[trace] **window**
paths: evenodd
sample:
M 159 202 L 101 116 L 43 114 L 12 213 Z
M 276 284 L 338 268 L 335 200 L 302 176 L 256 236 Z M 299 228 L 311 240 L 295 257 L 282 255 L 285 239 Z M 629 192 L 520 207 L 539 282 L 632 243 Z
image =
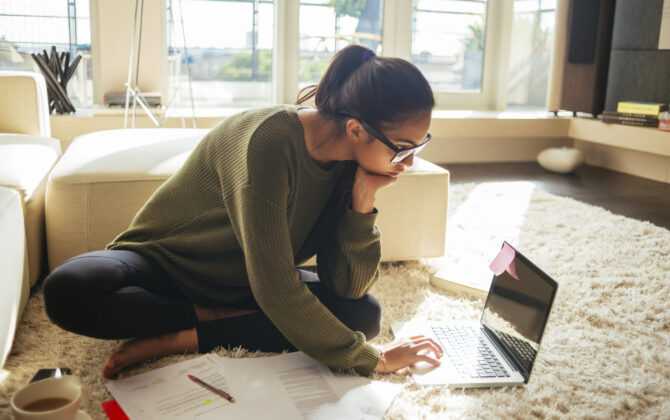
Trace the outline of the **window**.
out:
M 195 106 L 199 108 L 222 107 L 256 107 L 270 104 L 272 99 L 272 58 L 274 22 L 274 5 L 272 0 L 227 0 L 219 1 L 197 0 L 166 0 L 167 8 L 168 76 L 170 87 L 169 99 L 176 91 L 183 107 L 188 105 L 189 91 L 185 49 L 188 53 L 188 62 L 192 78 L 192 87 Z
M 332 56 L 339 50 L 352 43 L 362 44 L 372 49 L 377 53 L 381 53 L 382 37 L 382 0 L 300 0 L 300 6 L 299 31 L 300 35 L 299 48 L 299 84 L 301 88 L 308 85 L 317 83 L 325 71 Z
M 483 0 L 448 1 L 442 0 L 415 0 L 414 5 L 412 28 L 411 61 L 423 72 L 435 92 L 481 92 L 482 86 L 486 25 L 487 1 Z
M 556 0 L 515 0 L 509 70 L 508 95 L 508 107 L 533 107 L 544 108 L 546 104 L 554 32 Z
M 91 42 L 89 0 L 0 0 L 0 69 L 39 71 L 30 55 L 32 53 L 50 52 L 52 45 L 60 52 L 70 52 L 74 56 L 81 53 L 82 59 L 73 76 L 67 85 L 68 93 L 75 107 L 90 106 L 93 102 L 90 46 Z
M 556 0 L 349 0 L 162 0 L 158 6 L 166 12 L 161 37 L 151 48 L 167 48 L 168 72 L 160 75 L 164 105 L 189 108 L 189 93 L 192 87 L 196 109 L 229 107 L 244 108 L 294 101 L 299 88 L 318 82 L 334 53 L 352 43 L 362 43 L 380 54 L 408 58 L 423 71 L 436 93 L 438 108 L 475 109 L 503 109 L 507 107 L 543 107 L 545 102 L 554 26 Z M 90 12 L 88 0 L 0 0 L 0 69 L 36 69 L 29 54 L 56 46 L 59 50 L 83 54 L 83 60 L 67 89 L 77 107 L 92 105 Z M 110 80 L 127 80 L 127 66 L 106 67 L 105 90 Z M 126 59 L 117 52 L 96 48 L 100 55 L 115 63 Z M 124 7 L 122 14 L 130 27 L 135 7 Z M 114 46 L 116 34 L 113 30 L 101 35 Z M 103 91 L 99 87 L 96 101 L 101 101 Z M 189 67 L 193 84 L 187 83 Z

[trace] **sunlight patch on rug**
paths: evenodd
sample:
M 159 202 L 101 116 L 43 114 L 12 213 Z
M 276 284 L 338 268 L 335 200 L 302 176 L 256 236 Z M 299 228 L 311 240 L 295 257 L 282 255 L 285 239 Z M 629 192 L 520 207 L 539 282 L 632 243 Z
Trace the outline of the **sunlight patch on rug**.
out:
M 470 284 L 478 285 L 486 291 L 491 278 L 489 264 L 498 253 L 504 240 L 514 245 L 519 237 L 530 203 L 535 186 L 532 182 L 489 182 L 473 185 L 469 188 L 457 188 L 455 192 L 450 192 L 450 205 L 445 248 L 445 254 L 442 258 L 431 259 L 426 262 L 439 272 L 441 277 L 453 280 L 463 280 Z M 476 237 L 476 248 L 465 245 L 472 243 Z

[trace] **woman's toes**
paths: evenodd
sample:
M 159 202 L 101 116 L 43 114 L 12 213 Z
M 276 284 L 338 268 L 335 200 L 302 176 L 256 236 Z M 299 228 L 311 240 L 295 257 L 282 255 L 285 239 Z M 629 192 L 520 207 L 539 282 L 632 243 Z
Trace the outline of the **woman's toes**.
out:
M 126 353 L 127 345 L 125 344 L 117 348 L 108 358 L 104 367 L 103 368 L 102 373 L 104 377 L 109 378 L 114 376 L 127 365 L 125 354 Z
M 126 367 L 152 359 L 174 354 L 180 354 L 186 352 L 196 352 L 198 348 L 197 333 L 195 328 L 188 330 L 184 330 L 159 336 L 133 340 L 126 342 L 120 346 L 111 354 L 102 370 L 103 377 L 111 378 Z
M 109 358 L 105 366 L 103 367 L 102 372 L 103 377 L 110 379 L 114 377 L 118 373 L 119 367 L 116 366 L 114 362 L 110 362 Z

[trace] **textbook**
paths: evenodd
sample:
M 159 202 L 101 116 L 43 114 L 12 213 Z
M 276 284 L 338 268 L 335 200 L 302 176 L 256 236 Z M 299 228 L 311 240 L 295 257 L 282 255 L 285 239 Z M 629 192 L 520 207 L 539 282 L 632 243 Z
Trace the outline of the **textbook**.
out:
M 638 101 L 619 101 L 617 108 L 617 112 L 622 113 L 626 113 L 642 115 L 649 115 L 657 117 L 660 112 L 668 110 L 668 104 L 666 103 L 636 102 Z

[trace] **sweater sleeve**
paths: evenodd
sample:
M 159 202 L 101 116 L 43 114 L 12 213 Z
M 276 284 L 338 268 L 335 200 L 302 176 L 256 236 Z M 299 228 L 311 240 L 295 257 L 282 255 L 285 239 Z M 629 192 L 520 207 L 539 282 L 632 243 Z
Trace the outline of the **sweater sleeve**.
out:
M 379 278 L 379 267 L 381 256 L 381 232 L 375 223 L 378 212 L 376 208 L 371 214 L 360 214 L 351 210 L 351 197 L 355 168 L 337 187 L 327 207 L 311 235 L 320 242 L 316 250 L 317 258 L 317 270 L 320 280 L 339 296 L 351 299 L 358 299 L 366 294 Z
M 379 267 L 381 255 L 380 232 L 375 224 L 377 210 L 370 214 L 360 214 L 346 208 L 334 231 L 317 252 L 317 270 L 320 279 L 338 295 L 350 299 L 362 298 L 379 279 Z
M 233 228 L 244 253 L 251 290 L 260 307 L 285 337 L 300 350 L 331 367 L 344 369 L 353 368 L 362 375 L 369 375 L 379 361 L 379 350 L 367 343 L 363 333 L 352 331 L 338 320 L 299 279 L 291 246 L 285 204 L 275 202 L 263 193 L 247 186 L 238 189 L 233 196 L 225 199 Z M 360 223 L 371 223 L 367 220 Z

